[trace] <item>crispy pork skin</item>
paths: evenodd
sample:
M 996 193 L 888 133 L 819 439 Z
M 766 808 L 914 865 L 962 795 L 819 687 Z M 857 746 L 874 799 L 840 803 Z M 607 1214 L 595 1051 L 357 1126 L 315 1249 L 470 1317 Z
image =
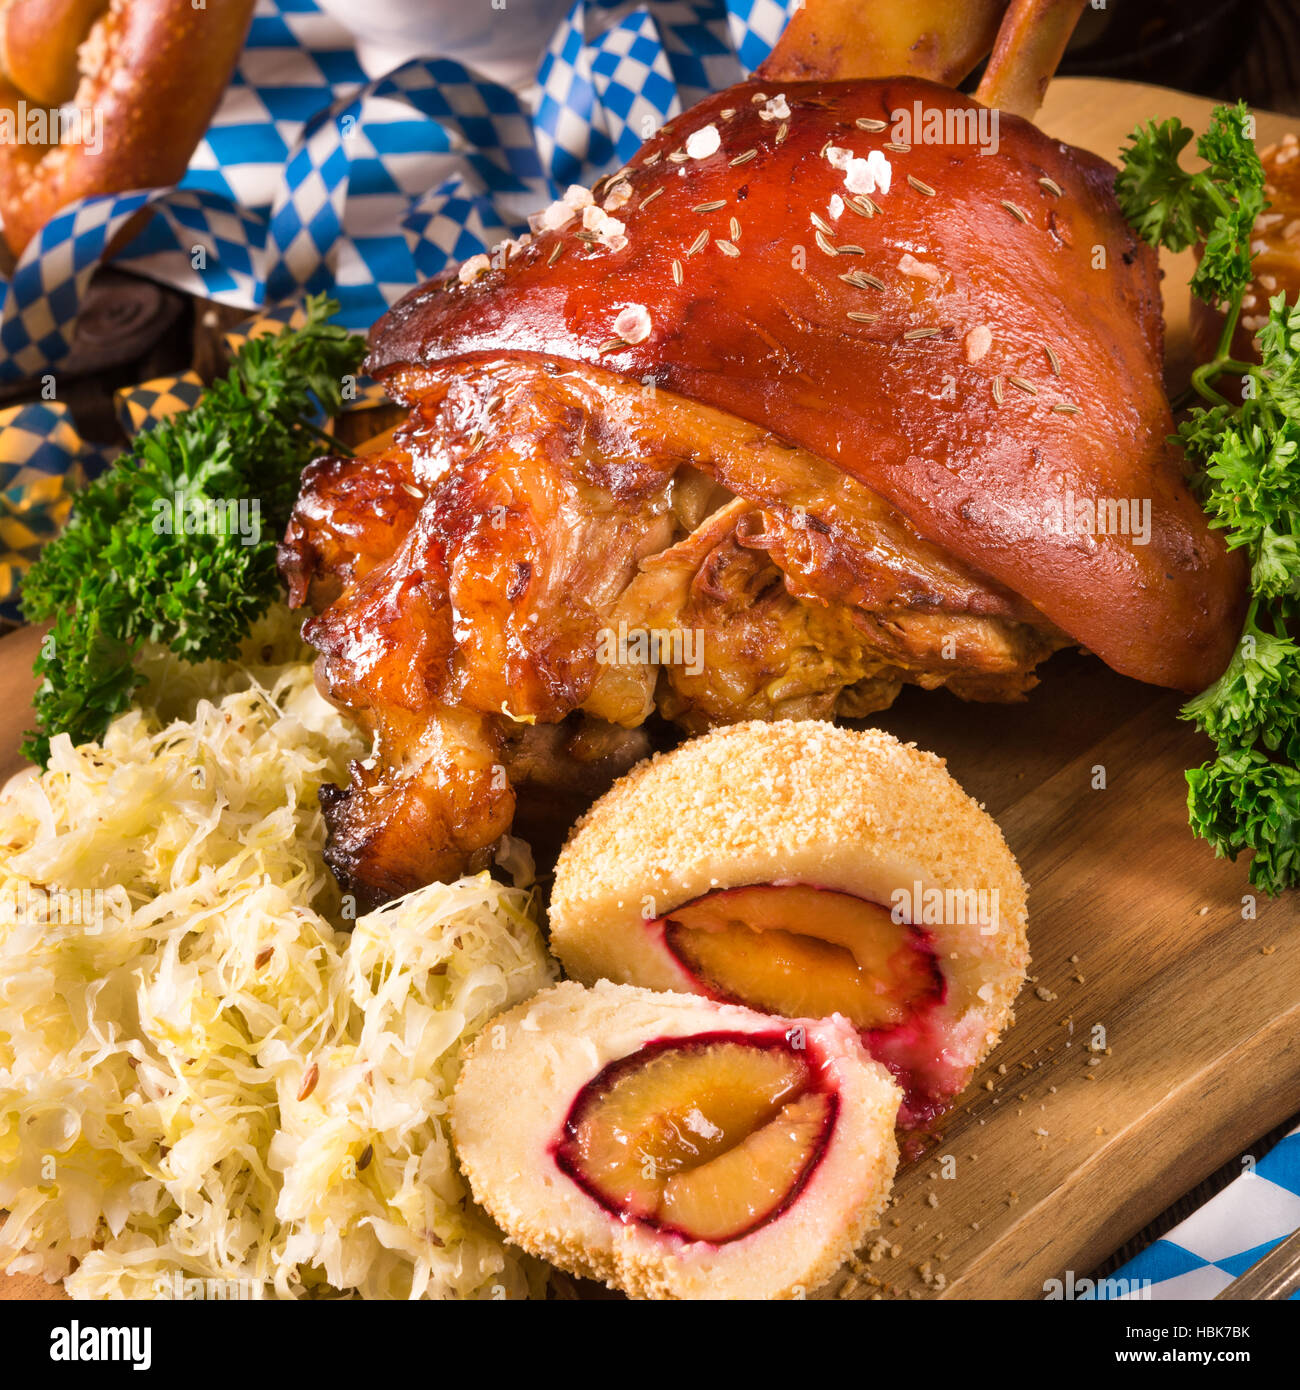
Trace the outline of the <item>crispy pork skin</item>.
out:
M 323 459 L 309 470 L 280 555 L 293 600 L 317 610 L 303 631 L 320 652 L 320 687 L 374 735 L 374 753 L 325 799 L 334 868 L 371 902 L 483 864 L 526 800 L 533 826 L 592 797 L 640 755 L 652 711 L 693 732 L 742 720 L 866 715 L 888 705 L 906 682 L 972 699 L 1019 699 L 1045 656 L 1073 640 L 1132 677 L 1189 690 L 1207 685 L 1227 663 L 1244 611 L 1244 564 L 1210 528 L 1179 473 L 1161 376 L 1162 338 L 1156 262 L 1119 215 L 1109 166 L 1001 112 L 996 149 L 976 138 L 989 113 L 966 97 L 917 78 L 746 84 L 709 99 L 660 131 L 627 168 L 539 220 L 537 236 L 412 293 L 375 326 L 368 367 L 412 414 L 377 451 L 355 460 Z M 920 116 L 910 144 L 889 128 L 898 109 Z M 930 139 L 926 112 L 948 133 Z
M 350 460 L 322 459 L 309 470 L 279 555 L 294 598 L 318 607 L 303 633 L 317 647 L 320 688 L 375 736 L 373 757 L 354 765 L 349 787 L 326 793 L 330 865 L 366 904 L 483 865 L 516 814 L 535 837 L 563 810 L 566 824 L 648 750 L 639 728 L 654 709 L 693 731 L 743 719 L 864 714 L 888 705 L 905 681 L 990 698 L 1016 698 L 1034 682 L 1033 667 L 1067 639 L 1024 601 L 922 539 L 902 516 L 864 485 L 815 456 L 724 412 L 583 364 L 505 357 L 427 368 L 414 414 L 384 451 Z M 690 651 L 615 650 L 618 633 L 682 634 Z
M 1167 441 L 1173 424 L 1162 384 L 1162 325 L 1156 259 L 1120 215 L 1108 163 L 1052 139 L 1024 120 L 1000 112 L 998 147 L 944 140 L 890 150 L 893 111 L 979 112 L 972 99 L 926 81 L 905 79 L 784 85 L 788 120 L 767 119 L 754 82 L 715 95 L 657 132 L 625 173 L 627 247 L 617 251 L 576 238 L 580 223 L 539 235 L 524 251 L 469 285 L 443 279 L 411 293 L 376 326 L 370 365 L 405 400 L 410 368 L 481 352 L 533 352 L 600 364 L 733 413 L 809 450 L 885 498 L 926 538 L 1032 602 L 1050 621 L 1124 674 L 1181 689 L 1202 689 L 1227 665 L 1244 609 L 1244 565 L 1208 527 Z M 1064 496 L 1105 505 L 1120 498 L 1150 501 L 1151 536 L 1140 546 L 1127 534 L 1083 534 L 1051 524 Z M 892 165 L 890 190 L 869 195 L 880 212 L 863 217 L 827 147 L 862 157 L 878 150 Z M 630 300 L 645 305 L 652 329 L 644 341 L 610 347 L 616 315 Z M 721 133 L 717 153 L 675 163 L 692 133 L 711 125 Z M 968 335 L 986 327 L 992 344 L 973 362 Z M 862 271 L 885 286 L 859 288 L 843 277 Z

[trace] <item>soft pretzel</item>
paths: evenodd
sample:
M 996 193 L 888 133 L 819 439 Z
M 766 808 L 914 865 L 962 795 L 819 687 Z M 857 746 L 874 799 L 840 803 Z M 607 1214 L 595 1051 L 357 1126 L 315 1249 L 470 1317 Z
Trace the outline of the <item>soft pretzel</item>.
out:
M 254 0 L 209 0 L 199 9 L 192 0 L 8 0 L 0 11 L 0 119 L 12 121 L 17 140 L 0 143 L 0 205 L 6 242 L 19 256 L 32 237 L 62 206 L 87 196 L 173 183 L 180 179 L 225 87 L 249 26 Z M 54 143 L 60 135 L 59 109 L 81 112 L 79 142 Z M 43 111 L 42 126 L 51 143 L 30 142 L 31 114 Z
M 108 9 L 108 0 L 6 0 L 0 8 L 0 69 L 6 79 L 31 102 L 56 107 L 72 99 L 78 84 L 77 50 L 96 20 Z

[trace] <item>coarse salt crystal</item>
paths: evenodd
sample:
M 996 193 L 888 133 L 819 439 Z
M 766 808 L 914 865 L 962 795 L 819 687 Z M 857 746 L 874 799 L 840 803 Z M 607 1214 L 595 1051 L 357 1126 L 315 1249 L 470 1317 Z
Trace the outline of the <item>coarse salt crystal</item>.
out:
M 878 151 L 871 151 L 865 159 L 851 156 L 843 163 L 836 163 L 835 167 L 843 168 L 845 175 L 845 184 L 848 191 L 855 194 L 888 193 L 891 181 L 892 169 L 887 159 Z
M 533 238 L 531 232 L 524 232 L 518 240 L 507 237 L 491 249 L 491 262 L 494 267 L 499 267 L 514 259 L 521 251 L 531 244 Z
M 865 159 L 852 158 L 844 167 L 844 186 L 852 193 L 876 193 L 876 178 Z
M 625 223 L 610 216 L 599 207 L 592 205 L 583 209 L 583 225 L 585 230 L 592 232 L 605 244 L 611 243 L 614 238 L 622 235 L 625 231 Z
M 791 114 L 784 92 L 767 101 L 759 112 L 760 119 L 768 121 L 787 119 Z
M 837 194 L 833 194 L 830 200 L 828 211 L 830 216 L 833 220 L 837 220 L 842 215 L 845 205 L 843 199 Z
M 630 199 L 632 195 L 631 185 L 624 181 L 613 185 L 606 197 L 603 205 L 606 212 L 613 212 L 625 205 Z
M 594 201 L 593 195 L 589 189 L 577 184 L 568 186 L 564 195 L 563 201 L 575 210 L 590 206 Z
M 849 161 L 845 171 L 845 185 L 848 191 L 855 194 L 869 194 L 876 191 L 876 180 L 867 159 L 854 158 Z
M 540 215 L 537 220 L 537 225 L 533 230 L 542 231 L 550 231 L 559 230 L 566 226 L 577 215 L 574 209 L 561 199 L 550 204 Z
M 877 150 L 872 150 L 864 160 L 840 145 L 826 145 L 826 156 L 831 168 L 844 171 L 844 185 L 850 193 L 888 193 L 895 172 L 886 157 Z
M 977 362 L 985 356 L 992 344 L 992 333 L 988 325 L 981 324 L 971 329 L 966 336 L 964 341 L 966 362 L 971 363 Z
M 941 281 L 942 275 L 938 268 L 930 264 L 919 261 L 909 253 L 904 253 L 899 262 L 897 268 L 903 274 L 933 282 Z
M 490 260 L 486 254 L 477 254 L 464 262 L 459 268 L 458 275 L 460 283 L 468 284 L 490 268 Z
M 710 124 L 692 133 L 688 138 L 685 145 L 685 151 L 690 158 L 698 160 L 706 158 L 717 152 L 721 144 L 721 137 L 716 125 Z
M 639 304 L 632 304 L 625 307 L 616 318 L 613 327 L 614 334 L 628 344 L 636 344 L 646 340 L 651 332 L 651 318 L 646 306 Z

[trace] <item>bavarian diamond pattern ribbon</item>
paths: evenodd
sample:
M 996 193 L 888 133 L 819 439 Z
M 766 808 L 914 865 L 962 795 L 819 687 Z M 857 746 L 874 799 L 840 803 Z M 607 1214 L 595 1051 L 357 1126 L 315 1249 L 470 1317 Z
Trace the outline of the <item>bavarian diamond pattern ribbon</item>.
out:
M 159 421 L 197 404 L 205 389 L 203 379 L 191 370 L 177 375 L 168 375 L 114 392 L 114 407 L 119 424 L 125 436 L 132 437 Z
M 81 439 L 66 405 L 55 401 L 14 406 L 0 411 L 0 620 L 20 624 L 19 595 L 22 576 L 35 560 L 42 546 L 62 528 L 71 510 L 74 491 L 102 471 L 107 461 L 103 452 Z

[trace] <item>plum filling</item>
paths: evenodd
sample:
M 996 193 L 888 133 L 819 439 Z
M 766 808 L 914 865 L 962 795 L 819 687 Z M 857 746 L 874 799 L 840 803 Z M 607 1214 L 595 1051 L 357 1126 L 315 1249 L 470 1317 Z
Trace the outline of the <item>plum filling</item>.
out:
M 826 1090 L 809 1057 L 782 1034 L 714 1033 L 657 1040 L 607 1066 L 576 1096 L 553 1154 L 560 1169 L 621 1220 L 640 1222 L 687 1239 L 722 1244 L 748 1234 L 774 1219 L 794 1201 L 825 1152 L 838 1108 L 837 1096 Z
M 897 919 L 882 905 L 846 892 L 797 883 L 770 883 L 716 891 L 678 907 L 652 925 L 662 928 L 665 944 L 702 992 L 716 999 L 790 1017 L 825 1017 L 838 1012 L 857 1026 L 866 1047 L 896 1075 L 907 1093 L 899 1123 L 910 1124 L 934 1117 L 946 1098 L 947 1085 L 932 1073 L 927 1054 L 943 1044 L 929 1035 L 928 1017 L 946 998 L 946 983 L 926 931 Z

